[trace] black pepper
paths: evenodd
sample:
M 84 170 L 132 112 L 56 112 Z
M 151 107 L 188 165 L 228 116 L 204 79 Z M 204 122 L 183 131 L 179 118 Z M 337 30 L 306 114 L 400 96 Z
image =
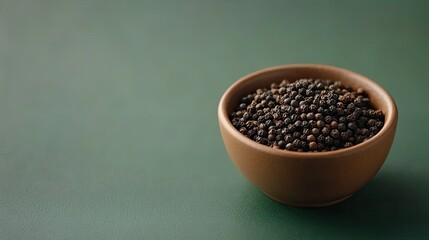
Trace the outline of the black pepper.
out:
M 366 94 L 362 88 L 354 90 L 344 86 L 339 82 L 324 80 L 301 79 L 291 83 L 285 80 L 279 83 L 272 83 L 269 88 L 259 88 L 254 92 L 242 97 L 235 110 L 230 115 L 231 123 L 240 133 L 257 142 L 274 148 L 300 152 L 307 151 L 331 151 L 342 148 L 347 148 L 366 141 L 377 134 L 384 127 L 384 115 L 381 110 L 373 108 Z

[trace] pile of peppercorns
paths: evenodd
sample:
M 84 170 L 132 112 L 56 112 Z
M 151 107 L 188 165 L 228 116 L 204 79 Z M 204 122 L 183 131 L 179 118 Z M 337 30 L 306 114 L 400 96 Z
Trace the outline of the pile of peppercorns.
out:
M 381 110 L 373 109 L 367 96 L 361 88 L 354 90 L 344 86 L 339 82 L 335 82 L 328 80 L 301 79 L 291 83 L 285 80 L 278 84 L 273 83 L 270 88 L 263 88 L 242 98 L 237 110 L 229 116 L 234 127 L 249 138 L 259 143 L 275 148 L 301 152 L 312 152 L 327 151 L 350 147 L 370 139 L 380 131 L 384 124 L 384 115 Z

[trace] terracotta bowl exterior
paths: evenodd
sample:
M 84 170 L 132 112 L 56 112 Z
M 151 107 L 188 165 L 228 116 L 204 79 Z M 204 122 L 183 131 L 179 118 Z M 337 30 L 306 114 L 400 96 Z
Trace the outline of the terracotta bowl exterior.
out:
M 332 205 L 345 199 L 360 189 L 373 178 L 384 162 L 389 152 L 394 138 L 398 117 L 397 108 L 393 99 L 383 88 L 369 78 L 348 70 L 332 66 L 305 64 L 279 66 L 261 70 L 241 78 L 226 90 L 220 101 L 218 109 L 218 119 L 222 137 L 228 154 L 239 171 L 252 183 L 271 198 L 285 204 L 301 207 L 316 207 Z M 377 109 L 381 109 L 385 115 L 385 124 L 381 131 L 375 136 L 367 141 L 352 147 L 333 151 L 316 153 L 298 152 L 276 149 L 260 144 L 246 137 L 233 127 L 228 117 L 238 104 L 241 98 L 261 87 L 269 87 L 272 82 L 280 83 L 284 78 L 293 81 L 304 78 L 339 80 L 346 86 L 356 89 L 360 87 L 364 89 L 369 96 L 372 105 Z

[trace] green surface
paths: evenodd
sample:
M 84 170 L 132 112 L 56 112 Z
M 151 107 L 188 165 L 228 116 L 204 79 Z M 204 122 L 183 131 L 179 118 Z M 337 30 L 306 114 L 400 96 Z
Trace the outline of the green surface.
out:
M 429 239 L 429 211 L 428 106 L 429 4 L 424 1 L 205 1 L 0 1 L 0 239 L 414 239 Z M 298 209 L 277 204 L 246 182 L 230 161 L 223 146 L 217 124 L 216 108 L 223 91 L 238 78 L 261 68 L 288 63 L 321 63 L 345 67 L 373 78 L 391 93 L 398 105 L 400 116 L 396 139 L 386 163 L 372 182 L 346 202 L 329 208 L 313 209 Z

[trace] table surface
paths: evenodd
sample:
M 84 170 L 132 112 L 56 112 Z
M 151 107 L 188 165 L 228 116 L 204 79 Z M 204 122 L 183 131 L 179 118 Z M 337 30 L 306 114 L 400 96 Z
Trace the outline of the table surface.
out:
M 427 140 L 429 133 L 428 88 L 429 18 L 427 1 L 224 1 L 0 1 L 0 239 L 429 239 L 429 165 Z M 290 63 L 317 63 L 341 66 L 371 77 L 391 93 L 397 103 L 400 115 L 396 139 L 386 162 L 376 177 L 354 196 L 343 203 L 331 207 L 315 209 L 302 209 L 285 206 L 272 201 L 247 182 L 233 166 L 224 148 L 218 128 L 216 113 L 218 101 L 227 87 L 244 75 L 262 68 Z

